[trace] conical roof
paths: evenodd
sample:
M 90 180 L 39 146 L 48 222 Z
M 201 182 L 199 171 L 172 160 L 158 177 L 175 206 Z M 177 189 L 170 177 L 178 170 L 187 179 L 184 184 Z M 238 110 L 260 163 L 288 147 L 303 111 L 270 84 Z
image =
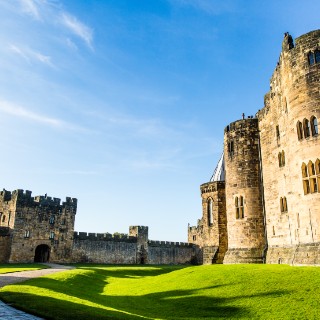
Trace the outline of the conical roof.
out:
M 218 163 L 210 180 L 210 182 L 219 181 L 225 181 L 225 167 L 224 158 L 224 154 L 223 152 Z

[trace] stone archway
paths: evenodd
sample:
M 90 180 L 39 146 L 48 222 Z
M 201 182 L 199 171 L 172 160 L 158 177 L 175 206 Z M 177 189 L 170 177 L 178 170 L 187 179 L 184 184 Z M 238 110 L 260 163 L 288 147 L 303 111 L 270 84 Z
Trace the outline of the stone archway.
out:
M 50 254 L 50 248 L 48 245 L 42 244 L 37 246 L 35 251 L 34 262 L 40 262 L 44 263 L 49 262 Z

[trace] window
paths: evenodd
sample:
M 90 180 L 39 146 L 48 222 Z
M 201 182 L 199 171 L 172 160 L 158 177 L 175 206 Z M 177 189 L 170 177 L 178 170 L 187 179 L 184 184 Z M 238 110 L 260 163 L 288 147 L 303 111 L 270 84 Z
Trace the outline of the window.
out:
M 239 211 L 240 210 L 239 207 L 239 202 L 238 197 L 235 197 L 235 201 L 236 215 L 236 219 L 239 219 L 240 216 Z
M 232 157 L 234 153 L 234 143 L 232 139 L 228 144 L 228 153 L 230 157 Z
M 6 215 L 3 215 L 2 220 L 2 222 L 5 222 L 6 220 Z
M 318 192 L 318 188 L 316 172 L 315 164 L 311 161 L 309 161 L 308 164 L 309 181 L 310 187 L 310 191 L 311 193 L 315 193 Z
M 287 202 L 286 197 L 284 197 L 282 198 L 281 196 L 280 201 L 280 212 L 283 213 L 288 211 L 287 204 Z
M 196 235 L 193 235 L 193 241 L 196 241 Z
M 277 125 L 276 128 L 276 135 L 277 139 L 280 139 L 280 132 L 279 125 Z
M 55 220 L 55 217 L 53 216 L 51 216 L 49 220 L 50 225 L 51 224 L 54 224 Z
M 236 219 L 243 219 L 244 217 L 244 200 L 243 196 L 239 196 L 241 197 L 235 197 L 235 203 L 236 215 Z
M 278 155 L 279 167 L 284 167 L 285 165 L 285 154 L 283 150 L 281 151 L 283 152 L 279 152 Z
M 307 138 L 311 137 L 310 136 L 310 123 L 308 119 L 304 119 L 303 122 L 304 137 Z
M 315 63 L 319 63 L 320 61 L 320 51 L 318 50 L 316 50 L 315 53 Z
M 209 226 L 213 225 L 213 203 L 212 199 L 209 199 L 207 203 L 207 208 L 208 220 L 208 224 Z
M 310 121 L 311 123 L 311 128 L 312 136 L 318 135 L 318 125 L 317 118 L 313 116 L 312 116 Z
M 298 140 L 304 139 L 303 138 L 303 129 L 302 124 L 299 120 L 297 123 L 297 130 Z
M 311 65 L 315 64 L 315 60 L 314 53 L 313 52 L 309 52 L 308 55 L 308 59 L 309 65 Z
M 273 234 L 275 237 L 275 227 L 273 225 L 272 229 L 273 227 Z
M 315 163 L 315 168 L 317 176 L 318 175 L 320 175 L 320 161 L 318 158 Z
M 30 231 L 28 230 L 26 230 L 24 236 L 25 238 L 29 238 L 30 236 Z
M 315 167 L 313 162 L 311 161 L 309 161 L 308 164 L 308 170 L 309 176 L 311 176 L 315 175 Z
M 51 231 L 50 234 L 49 239 L 52 239 L 53 240 L 55 235 L 53 231 Z

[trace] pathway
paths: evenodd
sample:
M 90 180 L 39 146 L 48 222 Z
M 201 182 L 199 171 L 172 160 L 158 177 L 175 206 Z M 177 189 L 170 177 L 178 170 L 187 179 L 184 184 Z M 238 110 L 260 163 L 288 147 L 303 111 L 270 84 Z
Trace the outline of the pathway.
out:
M 15 273 L 0 274 L 0 288 L 6 285 L 13 284 L 25 281 L 34 278 L 67 270 L 73 269 L 73 267 L 60 265 L 56 264 L 47 263 L 45 264 L 51 268 L 45 269 L 30 271 L 14 272 Z M 4 303 L 0 300 L 0 320 L 11 320 L 15 319 L 20 320 L 41 320 L 41 318 L 36 317 L 23 312 L 19 310 L 15 309 Z

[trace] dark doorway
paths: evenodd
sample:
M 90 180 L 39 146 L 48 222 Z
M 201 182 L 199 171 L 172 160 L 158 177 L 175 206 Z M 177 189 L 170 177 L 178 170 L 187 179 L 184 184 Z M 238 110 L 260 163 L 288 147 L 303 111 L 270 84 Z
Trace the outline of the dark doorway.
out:
M 42 245 L 37 246 L 35 252 L 34 262 L 40 262 L 45 263 L 49 261 L 50 253 L 50 247 L 47 245 L 42 244 Z

